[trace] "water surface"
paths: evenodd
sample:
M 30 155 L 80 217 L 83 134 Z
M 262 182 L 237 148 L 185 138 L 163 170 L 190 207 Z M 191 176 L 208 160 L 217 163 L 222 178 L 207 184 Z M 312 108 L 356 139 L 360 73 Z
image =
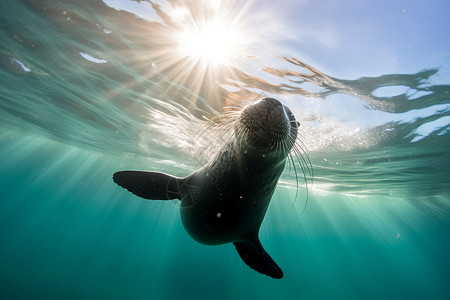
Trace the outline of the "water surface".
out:
M 5 299 L 400 299 L 447 299 L 450 295 L 450 260 L 447 253 L 450 246 L 449 100 L 450 80 L 448 3 L 440 1 L 406 3 L 383 1 L 309 2 L 238 1 L 231 3 L 216 1 L 22 1 L 0 0 L 0 160 L 0 282 L 0 298 Z M 296 200 L 296 181 L 292 167 L 284 172 L 260 232 L 261 241 L 286 274 L 280 281 L 258 274 L 243 264 L 232 245 L 209 247 L 192 241 L 182 227 L 176 202 L 144 201 L 113 184 L 112 173 L 124 169 L 149 169 L 184 177 L 203 164 L 220 145 L 216 131 L 199 134 L 209 119 L 231 107 L 240 107 L 263 96 L 276 97 L 290 107 L 300 122 L 301 138 L 314 168 L 314 180 L 305 210 L 306 188 L 302 179 Z M 206 34 L 210 42 L 197 47 L 202 41 L 194 33 L 205 24 L 219 31 Z M 207 47 L 219 42 L 233 46 L 233 51 L 214 56 L 219 50 Z M 231 36 L 217 23 L 235 32 Z

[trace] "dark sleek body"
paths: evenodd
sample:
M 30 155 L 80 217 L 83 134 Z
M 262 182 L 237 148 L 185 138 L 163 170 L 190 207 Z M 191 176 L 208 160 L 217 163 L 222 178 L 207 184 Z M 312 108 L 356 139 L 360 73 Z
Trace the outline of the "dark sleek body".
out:
M 190 236 L 198 242 L 209 245 L 215 245 L 233 242 L 239 254 L 247 265 L 259 272 L 275 278 L 283 278 L 283 272 L 262 247 L 258 237 L 258 233 L 277 183 L 285 165 L 286 158 L 295 141 L 298 125 L 290 110 L 276 99 L 265 98 L 252 105 L 245 107 L 236 121 L 234 138 L 219 151 L 217 155 L 204 167 L 184 178 L 180 178 L 158 172 L 124 171 L 115 173 L 113 178 L 116 183 L 143 198 L 155 200 L 181 199 L 180 211 L 183 224 Z

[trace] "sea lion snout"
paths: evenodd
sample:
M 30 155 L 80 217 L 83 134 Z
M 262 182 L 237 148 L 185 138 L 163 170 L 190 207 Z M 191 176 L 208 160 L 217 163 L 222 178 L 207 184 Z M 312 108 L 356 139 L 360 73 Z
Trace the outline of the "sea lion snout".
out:
M 273 98 L 264 98 L 246 106 L 242 111 L 235 130 L 242 135 L 249 144 L 258 149 L 269 152 L 272 149 L 276 149 L 277 144 L 284 143 L 288 140 L 295 140 L 297 132 L 297 123 L 291 111 L 279 101 Z M 290 150 L 291 147 L 286 147 Z

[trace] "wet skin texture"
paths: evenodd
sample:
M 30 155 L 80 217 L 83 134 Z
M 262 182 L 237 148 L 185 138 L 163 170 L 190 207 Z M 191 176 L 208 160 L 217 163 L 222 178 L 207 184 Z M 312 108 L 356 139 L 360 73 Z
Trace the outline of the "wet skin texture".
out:
M 183 224 L 189 235 L 195 240 L 203 244 L 214 245 L 233 243 L 243 261 L 254 270 L 275 278 L 283 278 L 283 272 L 264 249 L 259 240 L 258 233 L 276 186 L 278 180 L 284 168 L 287 156 L 292 147 L 297 136 L 298 124 L 290 109 L 274 98 L 265 98 L 246 106 L 236 118 L 233 137 L 215 156 L 209 163 L 189 176 L 181 178 L 158 172 L 132 171 L 121 171 L 114 174 L 113 181 L 140 197 L 152 200 L 181 199 L 180 212 Z

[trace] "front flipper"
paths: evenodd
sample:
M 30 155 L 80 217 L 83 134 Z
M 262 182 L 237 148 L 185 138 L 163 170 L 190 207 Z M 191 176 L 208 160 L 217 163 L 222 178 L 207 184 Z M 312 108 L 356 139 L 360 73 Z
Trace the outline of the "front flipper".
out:
M 261 244 L 257 237 L 256 240 L 252 242 L 234 242 L 237 251 L 244 262 L 250 267 L 256 271 L 274 278 L 279 279 L 283 278 L 283 273 L 281 269 L 273 260 L 270 256 L 264 249 Z
M 135 171 L 121 171 L 115 173 L 113 176 L 113 181 L 130 192 L 140 197 L 151 200 L 161 200 L 180 199 L 181 197 L 179 190 L 179 180 L 182 179 L 163 173 L 157 172 Z

